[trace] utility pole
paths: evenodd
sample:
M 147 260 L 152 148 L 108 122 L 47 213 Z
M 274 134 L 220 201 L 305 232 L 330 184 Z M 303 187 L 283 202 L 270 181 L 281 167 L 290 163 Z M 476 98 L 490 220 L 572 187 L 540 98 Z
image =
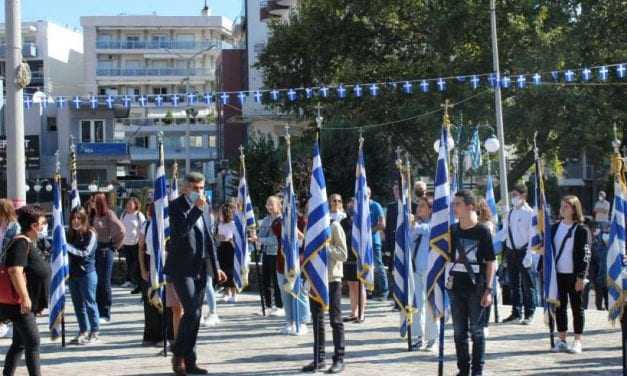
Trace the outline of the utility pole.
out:
M 6 68 L 6 90 L 7 94 L 5 110 L 6 118 L 7 164 L 7 196 L 13 203 L 16 208 L 26 205 L 25 174 L 25 150 L 23 104 L 23 91 L 16 81 L 22 62 L 21 7 L 21 0 L 5 0 L 5 16 L 7 51 Z
M 490 0 L 491 24 L 492 54 L 493 52 L 493 67 L 495 74 L 495 107 L 496 113 L 497 135 L 499 141 L 501 145 L 499 149 L 500 190 L 501 198 L 503 202 L 505 212 L 509 212 L 509 194 L 507 176 L 507 165 L 505 151 L 504 129 L 503 124 L 502 106 L 500 82 L 500 73 L 499 62 L 498 43 L 497 36 L 495 0 Z

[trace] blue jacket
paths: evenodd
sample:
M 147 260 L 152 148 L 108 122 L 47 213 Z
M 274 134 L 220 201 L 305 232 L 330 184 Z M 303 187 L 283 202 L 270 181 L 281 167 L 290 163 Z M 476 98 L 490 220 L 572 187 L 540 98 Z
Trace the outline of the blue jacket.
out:
M 418 273 L 427 273 L 428 268 L 430 245 L 430 222 L 422 222 L 415 225 L 412 231 L 412 259 L 415 269 L 414 271 Z M 419 239 L 420 243 L 416 243 Z

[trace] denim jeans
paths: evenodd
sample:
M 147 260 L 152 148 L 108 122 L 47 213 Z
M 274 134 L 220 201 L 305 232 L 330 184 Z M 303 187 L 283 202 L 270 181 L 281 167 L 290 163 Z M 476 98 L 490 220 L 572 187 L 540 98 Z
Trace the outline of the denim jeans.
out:
M 373 250 L 374 272 L 374 296 L 379 297 L 387 298 L 389 292 L 388 283 L 387 277 L 383 261 L 382 253 L 382 249 L 381 245 L 377 245 L 373 244 Z
M 71 277 L 69 283 L 72 301 L 79 326 L 80 333 L 84 333 L 88 331 L 93 332 L 99 331 L 99 315 L 96 300 L 96 296 L 97 276 L 95 270 L 81 276 Z
M 516 317 L 523 318 L 523 313 L 525 318 L 531 317 L 535 311 L 536 304 L 535 300 L 536 296 L 535 281 L 531 268 L 524 268 L 522 262 L 526 254 L 526 250 L 508 250 L 507 255 L 507 265 L 510 276 L 511 289 L 512 311 L 512 315 Z
M 414 273 L 415 292 L 417 304 L 412 326 L 412 340 L 415 344 L 419 338 L 425 341 L 435 341 L 438 337 L 438 323 L 430 312 L 426 308 L 426 286 L 427 272 L 422 272 L 418 271 Z
M 469 285 L 462 284 L 455 281 L 453 290 L 448 290 L 449 294 L 452 314 L 457 361 L 460 376 L 477 375 L 481 375 L 482 373 L 485 361 L 485 340 L 484 333 L 483 316 L 489 313 L 488 308 L 484 308 L 480 305 L 483 292 L 480 288 Z M 472 362 L 469 352 L 468 334 L 470 333 L 473 342 L 472 353 Z M 472 369 L 472 373 L 468 372 Z
M 215 314 L 216 312 L 216 297 L 215 290 L 213 284 L 213 279 L 211 274 L 207 274 L 207 277 L 206 292 L 205 292 L 208 309 L 209 314 Z
M 105 246 L 106 247 L 99 247 L 96 252 L 96 262 L 97 282 L 96 299 L 99 313 L 99 317 L 109 319 L 111 318 L 112 293 L 111 288 L 111 283 L 113 264 L 113 249 Z
M 279 285 L 281 288 L 281 298 L 283 302 L 283 307 L 285 311 L 285 319 L 288 324 L 295 324 L 298 318 L 300 318 L 300 323 L 305 323 L 309 321 L 311 317 L 308 293 L 306 292 L 301 280 L 301 286 L 298 300 L 291 294 L 285 291 L 284 286 L 287 280 L 283 274 L 277 273 L 277 278 Z
M 12 342 L 6 354 L 3 372 L 3 376 L 13 376 L 19 360 L 24 352 L 28 372 L 30 376 L 37 376 L 41 375 L 40 364 L 40 337 L 34 313 L 30 312 L 24 315 L 17 312 L 8 317 L 11 321 L 13 325 L 13 333 Z

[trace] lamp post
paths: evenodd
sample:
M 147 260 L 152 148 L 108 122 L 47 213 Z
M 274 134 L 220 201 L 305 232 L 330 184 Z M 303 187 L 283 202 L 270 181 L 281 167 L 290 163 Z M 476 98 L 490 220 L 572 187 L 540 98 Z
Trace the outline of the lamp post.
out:
M 36 193 L 36 202 L 38 203 L 40 199 L 40 195 L 39 194 L 43 187 L 42 186 L 38 179 L 33 187 L 33 188 Z
M 98 187 L 95 182 L 96 181 L 92 181 L 92 183 L 88 185 L 88 189 L 91 194 L 96 193 L 98 191 Z

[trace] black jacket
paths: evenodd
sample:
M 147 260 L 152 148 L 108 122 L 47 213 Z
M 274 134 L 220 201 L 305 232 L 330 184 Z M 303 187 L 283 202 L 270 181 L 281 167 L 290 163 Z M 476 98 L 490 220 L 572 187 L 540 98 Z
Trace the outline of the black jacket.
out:
M 212 235 L 207 230 L 207 226 L 204 226 L 204 237 L 205 241 L 202 250 L 197 249 L 195 225 L 198 219 L 202 218 L 202 210 L 194 206 L 190 206 L 185 196 L 181 195 L 180 197 L 169 203 L 169 220 L 171 232 L 167 248 L 168 252 L 164 269 L 165 274 L 172 277 L 179 276 L 195 276 L 207 272 L 207 265 L 214 274 L 220 268 Z
M 587 276 L 589 266 L 590 258 L 589 234 L 587 229 L 583 225 L 579 224 L 575 228 L 574 232 L 573 247 L 573 256 L 574 274 L 579 278 L 586 278 Z M 553 244 L 555 245 L 555 237 L 559 223 L 558 221 L 551 226 Z M 554 250 L 556 257 L 559 250 L 560 244 L 557 244 Z

